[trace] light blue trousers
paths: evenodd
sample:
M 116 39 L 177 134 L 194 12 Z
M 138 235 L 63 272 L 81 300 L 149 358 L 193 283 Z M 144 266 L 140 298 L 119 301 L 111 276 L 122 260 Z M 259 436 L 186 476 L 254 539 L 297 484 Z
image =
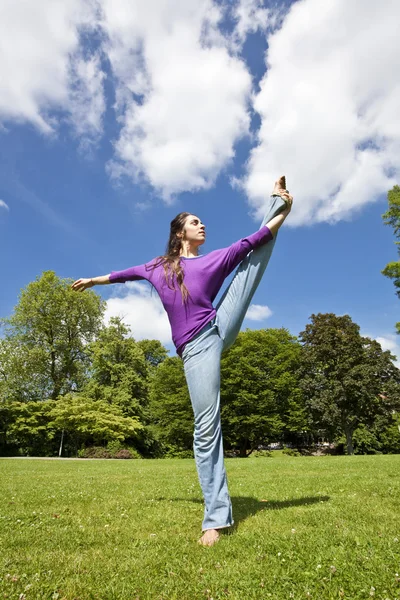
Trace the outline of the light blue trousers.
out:
M 276 240 L 276 233 L 274 239 L 250 252 L 239 265 L 231 282 L 217 305 L 215 319 L 206 325 L 184 348 L 182 359 L 195 419 L 194 441 L 193 446 L 196 465 L 205 503 L 204 519 L 202 526 L 202 530 L 224 528 L 233 524 L 231 500 L 229 495 L 223 453 L 223 444 L 220 414 L 220 364 L 221 354 L 233 344 L 238 334 L 251 301 L 271 256 Z M 279 196 L 271 196 L 268 201 L 262 227 L 285 208 L 285 201 Z

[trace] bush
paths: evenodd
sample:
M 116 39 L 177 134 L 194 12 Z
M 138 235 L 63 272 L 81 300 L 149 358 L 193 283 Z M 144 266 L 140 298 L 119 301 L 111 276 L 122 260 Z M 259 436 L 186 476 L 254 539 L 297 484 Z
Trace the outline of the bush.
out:
M 118 459 L 131 459 L 134 457 L 133 456 L 129 449 L 125 448 L 122 448 L 119 450 L 114 454 L 113 453 L 113 458 Z
M 282 451 L 282 453 L 283 455 L 292 456 L 294 457 L 301 456 L 301 454 L 298 450 L 291 448 L 285 447 Z
M 107 449 L 103 447 L 94 446 L 92 447 L 86 448 L 78 451 L 78 457 L 83 458 L 112 458 L 111 454 Z
M 256 450 L 252 452 L 250 456 L 257 457 L 255 458 L 264 457 L 272 457 L 272 452 L 268 450 Z
M 194 458 L 194 455 L 193 450 L 189 450 L 181 449 L 178 447 L 170 445 L 166 445 L 165 447 L 166 451 L 164 455 L 163 454 L 163 458 Z
M 106 448 L 112 457 L 115 457 L 115 453 L 116 454 L 125 447 L 122 444 L 119 440 L 110 440 L 107 444 Z

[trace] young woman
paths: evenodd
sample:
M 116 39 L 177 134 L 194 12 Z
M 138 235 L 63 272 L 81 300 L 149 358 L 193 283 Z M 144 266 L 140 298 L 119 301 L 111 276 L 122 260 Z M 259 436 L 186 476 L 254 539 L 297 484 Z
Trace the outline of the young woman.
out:
M 278 230 L 290 212 L 293 199 L 286 189 L 285 177 L 281 177 L 275 184 L 272 194 L 266 205 L 265 215 L 259 230 L 227 247 L 202 255 L 198 255 L 198 250 L 205 240 L 205 227 L 198 217 L 189 213 L 179 213 L 172 222 L 166 254 L 145 264 L 91 279 L 79 279 L 71 285 L 74 290 L 81 291 L 98 284 L 120 283 L 142 279 L 148 280 L 157 290 L 170 320 L 173 341 L 184 364 L 184 370 L 195 418 L 194 451 L 197 470 L 205 501 L 205 508 L 202 528 L 203 534 L 199 541 L 202 545 L 211 546 L 219 539 L 219 530 L 233 525 L 231 501 L 228 491 L 224 462 L 220 416 L 220 359 L 222 352 L 231 346 L 236 338 L 250 303 L 268 263 L 275 243 Z M 237 272 L 215 309 L 212 304 L 225 279 L 238 266 Z

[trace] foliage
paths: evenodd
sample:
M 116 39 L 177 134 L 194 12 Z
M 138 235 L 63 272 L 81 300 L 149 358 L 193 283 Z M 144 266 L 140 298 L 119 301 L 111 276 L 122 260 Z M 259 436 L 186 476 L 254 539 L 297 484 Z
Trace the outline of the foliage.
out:
M 56 430 L 52 425 L 52 417 L 51 412 L 57 403 L 53 400 L 45 401 L 15 402 L 8 402 L 8 407 L 10 418 L 5 437 L 7 446 L 17 447 L 21 454 L 38 456 L 55 455 L 58 444 L 55 442 Z
M 400 414 L 396 413 L 398 414 L 393 414 L 391 419 L 386 428 L 381 432 L 380 437 L 381 448 L 382 452 L 387 453 L 400 453 Z
M 90 378 L 84 390 L 85 395 L 98 400 L 102 400 L 110 404 L 120 407 L 124 415 L 137 418 L 142 420 L 144 415 L 144 408 L 148 400 L 148 366 L 143 351 L 135 340 L 127 335 L 130 331 L 120 318 L 112 317 L 109 325 L 100 330 L 97 339 L 89 345 L 88 351 L 91 360 L 90 373 Z
M 89 446 L 91 447 L 79 449 L 76 455 L 80 458 L 87 458 L 108 459 L 112 457 L 111 452 L 106 448 L 102 446 Z
M 296 449 L 285 447 L 282 451 L 282 455 L 288 455 L 286 456 L 296 457 L 301 456 L 301 453 Z
M 81 388 L 85 380 L 88 361 L 86 349 L 88 343 L 94 339 L 100 328 L 105 305 L 99 296 L 92 291 L 88 291 L 84 294 L 78 294 L 70 288 L 71 280 L 59 278 L 53 271 L 47 271 L 21 291 L 17 305 L 12 317 L 0 320 L 5 330 L 5 337 L 0 344 L 0 387 L 1 399 L 19 401 L 23 402 L 48 398 L 55 400 L 58 396 Z
M 273 455 L 271 451 L 267 450 L 254 450 L 252 453 L 252 457 L 259 458 L 271 458 Z
M 158 366 L 151 383 L 149 412 L 152 424 L 148 426 L 152 434 L 159 443 L 163 451 L 176 456 L 176 452 L 191 451 L 193 443 L 193 413 L 185 377 L 182 360 L 178 357 L 168 357 Z
M 353 454 L 353 435 L 356 428 L 363 424 L 371 426 L 378 414 L 387 415 L 400 404 L 400 372 L 392 361 L 396 358 L 388 351 L 383 352 L 379 342 L 359 335 L 359 326 L 353 322 L 348 315 L 338 317 L 332 313 L 324 314 L 311 315 L 312 323 L 306 325 L 305 331 L 300 333 L 300 338 L 303 343 L 301 366 L 299 373 L 301 377 L 301 387 L 305 395 L 305 401 L 311 415 L 314 428 L 325 428 L 332 437 L 339 432 L 345 434 L 348 454 Z
M 146 360 L 153 369 L 154 370 L 168 357 L 168 353 L 167 349 L 163 346 L 159 340 L 151 339 L 153 340 L 145 339 L 137 342 L 138 347 L 141 349 L 144 354 Z
M 278 440 L 287 432 L 296 431 L 307 427 L 306 414 L 302 406 L 301 390 L 299 389 L 296 372 L 298 368 L 301 348 L 296 339 L 287 330 L 283 329 L 249 330 L 240 332 L 234 345 L 223 355 L 221 363 L 221 415 L 224 438 L 228 445 L 238 448 L 241 456 L 248 456 L 257 446 Z
M 22 453 L 38 456 L 57 455 L 62 432 L 65 434 L 69 449 L 77 451 L 81 446 L 116 440 L 123 441 L 128 438 L 136 438 L 143 427 L 137 420 L 124 416 L 119 408 L 108 404 L 103 401 L 98 401 L 73 394 L 69 394 L 56 400 L 34 401 L 25 403 L 15 402 L 8 404 L 9 418 L 9 423 L 6 434 L 6 442 L 12 446 L 18 446 Z
M 104 401 L 70 394 L 58 399 L 51 411 L 52 421 L 50 425 L 59 431 L 63 430 L 71 435 L 75 441 L 77 448 L 84 444 L 93 443 L 100 443 L 110 440 L 118 440 L 123 441 L 128 438 L 136 438 L 143 427 L 137 419 L 125 416 L 119 407 L 111 405 Z
M 382 215 L 385 225 L 390 225 L 393 229 L 396 240 L 395 243 L 398 246 L 397 251 L 400 256 L 400 186 L 396 185 L 388 193 L 388 199 L 389 209 Z M 387 264 L 385 268 L 381 271 L 383 275 L 393 280 L 396 290 L 396 294 L 400 299 L 400 261 L 395 261 Z M 397 331 L 400 335 L 400 321 L 396 325 Z

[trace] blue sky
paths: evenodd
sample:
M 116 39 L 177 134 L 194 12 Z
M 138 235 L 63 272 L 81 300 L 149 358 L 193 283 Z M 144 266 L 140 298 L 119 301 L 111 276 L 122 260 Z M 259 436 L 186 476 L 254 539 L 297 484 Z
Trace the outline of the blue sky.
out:
M 11 72 L 12 47 L 7 57 L 8 83 L 0 83 L 0 251 L 2 270 L 0 316 L 11 314 L 20 290 L 45 270 L 54 270 L 60 277 L 91 277 L 143 263 L 164 251 L 171 219 L 182 210 L 197 214 L 207 226 L 207 240 L 201 253 L 228 245 L 258 229 L 262 207 L 276 177 L 285 172 L 295 208 L 281 229 L 268 269 L 253 300 L 261 319 L 246 318 L 242 328 L 284 327 L 297 336 L 315 312 L 349 314 L 364 334 L 375 338 L 400 358 L 400 345 L 394 329 L 400 310 L 393 283 L 380 273 L 386 263 L 397 259 L 392 229 L 384 226 L 381 215 L 387 208 L 386 192 L 397 180 L 399 139 L 387 133 L 393 123 L 391 108 L 397 102 L 395 86 L 378 84 L 371 64 L 359 62 L 365 42 L 362 30 L 373 24 L 368 2 L 358 3 L 361 21 L 359 36 L 356 30 L 352 47 L 346 34 L 329 40 L 332 20 L 347 28 L 349 8 L 339 0 L 326 16 L 314 0 L 271 7 L 257 0 L 241 0 L 233 6 L 204 0 L 172 16 L 182 25 L 170 34 L 168 0 L 157 1 L 163 7 L 157 28 L 141 8 L 119 1 L 121 13 L 128 8 L 136 12 L 135 23 L 111 16 L 107 0 L 102 1 L 101 29 L 91 30 L 83 4 L 74 0 L 79 18 L 74 26 L 63 8 L 52 16 L 61 35 L 43 40 L 49 55 L 58 59 L 44 69 L 36 43 L 43 25 L 13 14 L 12 2 L 7 8 L 9 25 L 18 22 L 14 36 L 25 40 L 26 64 L 19 55 Z M 175 355 L 165 315 L 146 283 L 95 288 L 108 302 L 107 316 L 123 313 L 135 338 L 158 337 Z M 393 69 L 393 55 L 381 41 L 376 49 L 384 69 Z M 385 29 L 390 46 L 389 14 L 378 27 Z M 343 64 L 360 78 L 343 76 Z M 82 35 L 71 42 L 73 26 Z M 195 31 L 208 38 L 196 42 Z M 357 66 L 345 57 L 358 56 Z M 313 49 L 325 55 L 322 64 Z M 47 0 L 37 4 L 46 11 Z M 133 61 L 130 43 L 137 52 Z M 65 78 L 58 75 L 64 64 Z

